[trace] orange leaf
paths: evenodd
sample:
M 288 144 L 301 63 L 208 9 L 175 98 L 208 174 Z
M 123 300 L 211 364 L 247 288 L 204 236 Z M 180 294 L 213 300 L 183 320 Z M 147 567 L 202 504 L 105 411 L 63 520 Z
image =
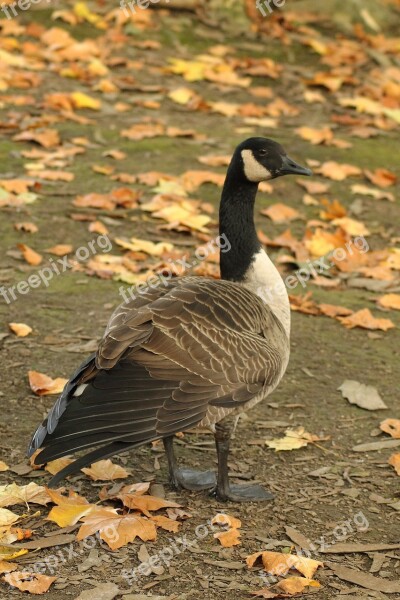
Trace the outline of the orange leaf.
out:
M 36 252 L 28 246 L 24 244 L 20 243 L 21 244 L 17 244 L 17 246 L 21 251 L 25 260 L 31 265 L 37 266 L 41 263 L 43 259 L 41 255 Z
M 45 488 L 53 503 L 57 504 L 57 506 L 53 507 L 47 517 L 47 520 L 55 522 L 61 527 L 65 527 L 76 524 L 80 518 L 89 513 L 96 506 L 90 503 L 82 496 L 71 490 L 69 492 L 69 496 L 65 496 L 56 490 L 49 489 Z
M 22 231 L 30 233 L 35 233 L 38 231 L 38 227 L 33 223 L 29 222 L 19 222 L 14 225 L 14 228 L 18 231 Z
M 380 429 L 385 432 L 391 435 L 391 437 L 395 438 L 396 439 L 400 439 L 400 420 L 398 419 L 393 419 L 387 418 L 389 419 L 386 419 L 380 423 Z
M 222 546 L 228 548 L 241 544 L 240 538 L 240 534 L 239 530 L 235 528 L 231 528 L 226 531 L 220 532 L 215 533 L 213 537 L 219 540 Z
M 289 577 L 289 578 L 282 580 L 276 584 L 275 584 L 274 588 L 281 590 L 292 595 L 298 593 L 303 592 L 305 588 L 309 586 L 316 587 L 320 587 L 320 583 L 312 579 L 300 577 Z
M 58 394 L 62 392 L 65 385 L 68 381 L 67 379 L 61 378 L 52 379 L 52 378 L 42 373 L 34 371 L 29 371 L 28 374 L 30 386 L 32 390 L 35 394 L 39 396 L 53 394 Z
M 51 461 L 45 465 L 45 470 L 47 471 L 53 475 L 57 474 L 60 471 L 65 467 L 74 462 L 73 460 L 68 457 L 64 457 Z
M 329 126 L 319 129 L 305 126 L 296 129 L 295 131 L 299 136 L 315 145 L 323 144 L 324 143 L 328 143 L 332 141 L 334 136 L 332 131 Z
M 274 223 L 281 223 L 286 221 L 290 221 L 296 219 L 300 217 L 300 213 L 295 209 L 282 203 L 277 203 L 261 211 L 261 214 L 266 216 L 270 218 Z
M 147 518 L 140 516 L 136 513 L 132 513 L 124 515 L 119 514 L 116 509 L 101 507 L 96 507 L 89 515 L 82 517 L 83 524 L 80 528 L 77 535 L 77 540 L 79 541 L 99 531 L 101 539 L 107 543 L 109 547 L 113 550 L 120 548 L 138 537 L 143 541 L 154 541 L 157 536 L 155 523 Z
M 345 317 L 338 317 L 338 320 L 349 329 L 359 327 L 366 329 L 375 330 L 381 330 L 385 331 L 396 326 L 394 324 L 390 319 L 379 318 L 375 318 L 372 314 L 369 309 L 363 309 L 356 312 L 349 316 Z
M 380 307 L 392 309 L 400 310 L 400 294 L 396 294 L 392 293 L 391 294 L 387 294 L 379 298 L 378 297 L 377 303 Z
M 124 493 L 120 493 L 117 497 L 122 501 L 124 505 L 131 509 L 135 509 L 147 514 L 151 511 L 156 511 L 162 508 L 172 507 L 174 508 L 178 508 L 181 506 L 175 502 L 164 500 L 164 499 L 149 495 L 143 495 Z
M 368 179 L 375 185 L 379 187 L 384 188 L 389 187 L 395 184 L 397 180 L 397 176 L 393 173 L 386 169 L 380 168 L 372 172 L 368 170 L 365 170 L 365 174 Z
M 69 244 L 58 244 L 48 249 L 47 248 L 46 252 L 53 254 L 57 256 L 63 256 L 68 254 L 72 252 L 73 250 L 73 246 Z
M 17 336 L 18 337 L 25 337 L 29 335 L 32 331 L 31 327 L 23 323 L 9 323 L 8 325 L 12 332 L 13 331 Z
M 394 467 L 397 474 L 400 476 L 400 453 L 395 453 L 389 458 L 388 463 L 390 465 Z
M 75 175 L 72 173 L 63 171 L 41 170 L 36 173 L 36 178 L 52 181 L 62 181 L 69 182 L 75 179 Z
M 124 478 L 128 477 L 129 473 L 121 466 L 112 462 L 109 458 L 106 460 L 102 460 L 92 464 L 89 468 L 82 468 L 81 471 L 88 475 L 92 480 L 96 481 L 100 480 L 104 481 L 117 479 Z
M 44 575 L 43 574 L 26 572 L 14 571 L 3 576 L 2 580 L 12 586 L 17 588 L 22 591 L 27 591 L 33 594 L 42 594 L 48 591 L 51 585 L 57 578 Z
M 181 524 L 179 521 L 171 519 L 165 516 L 161 515 L 153 515 L 149 518 L 158 526 L 167 531 L 173 532 L 177 532 L 178 531 Z
M 214 525 L 226 526 L 230 528 L 240 528 L 241 526 L 241 521 L 237 518 L 236 518 L 224 513 L 219 513 L 212 519 L 211 523 Z
M 362 172 L 360 168 L 352 165 L 346 164 L 341 164 L 334 161 L 327 161 L 320 166 L 316 171 L 325 177 L 329 178 L 336 181 L 341 181 L 345 179 L 349 176 L 360 175 Z
M 246 563 L 250 569 L 260 557 L 264 567 L 269 574 L 283 576 L 287 574 L 290 569 L 295 569 L 301 573 L 306 577 L 311 578 L 319 566 L 323 567 L 323 563 L 315 560 L 295 555 L 268 551 L 262 551 L 251 555 L 246 558 Z
M 60 138 L 57 130 L 45 129 L 40 131 L 36 130 L 28 130 L 16 135 L 13 139 L 17 141 L 30 141 L 35 142 L 46 148 L 57 146 L 60 144 Z
M 352 314 L 353 312 L 352 310 L 342 306 L 333 305 L 324 303 L 322 303 L 318 306 L 322 314 L 332 318 L 335 318 L 339 316 L 347 316 Z

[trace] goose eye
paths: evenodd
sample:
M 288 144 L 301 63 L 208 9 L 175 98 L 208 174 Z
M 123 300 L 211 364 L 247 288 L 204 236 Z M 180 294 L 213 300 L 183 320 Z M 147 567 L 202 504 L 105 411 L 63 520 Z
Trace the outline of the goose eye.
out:
M 259 151 L 259 155 L 261 156 L 265 156 L 267 154 L 267 150 L 265 149 L 260 149 Z

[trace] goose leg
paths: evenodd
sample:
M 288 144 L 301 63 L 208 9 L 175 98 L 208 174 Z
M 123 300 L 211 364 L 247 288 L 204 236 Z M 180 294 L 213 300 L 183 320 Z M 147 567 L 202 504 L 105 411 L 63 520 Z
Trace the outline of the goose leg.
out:
M 249 501 L 261 501 L 270 500 L 274 498 L 272 494 L 259 485 L 231 485 L 229 481 L 228 468 L 228 459 L 231 435 L 232 435 L 232 423 L 222 421 L 216 424 L 215 435 L 218 463 L 218 468 L 217 485 L 213 493 L 219 501 L 225 501 L 244 502 Z
M 178 490 L 183 488 L 188 490 L 195 491 L 211 489 L 216 486 L 216 477 L 214 471 L 207 471 L 203 472 L 189 469 L 182 469 L 178 467 L 173 447 L 173 436 L 163 438 L 164 447 L 168 462 L 170 480 L 171 486 Z

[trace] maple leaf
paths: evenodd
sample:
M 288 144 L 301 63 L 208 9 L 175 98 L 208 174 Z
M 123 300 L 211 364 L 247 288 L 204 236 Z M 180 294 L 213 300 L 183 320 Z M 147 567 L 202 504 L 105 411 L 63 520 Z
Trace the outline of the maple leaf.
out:
M 260 559 L 261 559 L 264 568 L 269 574 L 274 575 L 284 576 L 288 573 L 290 569 L 295 569 L 307 578 L 311 578 L 319 567 L 323 567 L 324 566 L 322 562 L 316 560 L 295 555 L 269 551 L 261 551 L 250 555 L 246 558 L 246 562 L 249 569 Z
M 277 451 L 285 451 L 297 449 L 307 446 L 310 443 L 314 443 L 318 441 L 325 441 L 329 439 L 329 437 L 318 437 L 317 435 L 311 434 L 305 431 L 304 427 L 299 427 L 296 429 L 287 429 L 285 432 L 285 437 L 266 441 L 265 443 L 269 448 L 273 448 Z
M 57 506 L 53 507 L 47 517 L 47 520 L 55 522 L 60 527 L 65 527 L 76 524 L 80 518 L 91 512 L 95 505 L 89 503 L 85 498 L 70 490 L 68 498 L 57 491 L 45 488 L 53 503 L 57 504 Z
M 71 458 L 67 457 L 63 457 L 63 458 L 56 459 L 46 464 L 45 469 L 47 471 L 51 474 L 54 475 L 73 462 L 74 462 Z
M 92 464 L 89 468 L 82 468 L 81 471 L 85 473 L 95 481 L 102 480 L 104 481 L 111 480 L 129 477 L 129 472 L 127 471 L 121 466 L 112 462 L 109 458 L 106 460 L 102 460 Z
M 356 312 L 349 316 L 345 317 L 338 317 L 338 320 L 346 327 L 350 329 L 357 327 L 373 330 L 380 330 L 387 331 L 387 330 L 395 327 L 394 323 L 390 319 L 380 318 L 375 318 L 372 314 L 369 309 L 365 308 Z
M 39 396 L 53 394 L 58 394 L 62 392 L 68 380 L 63 378 L 58 378 L 54 379 L 42 373 L 34 371 L 29 371 L 28 374 L 30 387 L 35 394 Z
M 48 591 L 51 585 L 58 578 L 48 576 L 38 573 L 14 571 L 3 576 L 1 579 L 13 587 L 15 587 L 22 591 L 27 591 L 33 594 L 42 594 Z
M 77 540 L 79 541 L 99 531 L 101 539 L 107 543 L 111 550 L 115 550 L 131 542 L 137 537 L 144 541 L 153 541 L 157 538 L 156 526 L 154 522 L 144 517 L 137 513 L 121 514 L 115 509 L 103 507 L 97 507 L 87 515 L 82 518 L 83 524 L 80 528 L 77 535 Z
M 144 495 L 141 493 L 128 493 L 121 491 L 116 497 L 120 499 L 126 507 L 140 511 L 148 516 L 150 511 L 156 511 L 162 508 L 180 508 L 181 505 L 177 504 L 177 503 L 153 496 L 149 495 Z
M 290 207 L 282 203 L 276 203 L 261 211 L 261 214 L 266 216 L 270 218 L 274 223 L 281 223 L 292 220 L 300 218 L 300 214 L 297 210 Z
M 391 436 L 392 437 L 396 439 L 400 439 L 400 419 L 392 419 L 388 418 L 390 419 L 386 419 L 380 423 L 380 429 L 386 433 L 390 434 Z
M 151 515 L 150 519 L 155 523 L 157 527 L 160 527 L 165 530 L 176 533 L 181 525 L 179 521 L 172 519 L 162 515 Z
M 29 502 L 42 505 L 45 505 L 51 501 L 51 499 L 44 486 L 40 486 L 33 482 L 31 482 L 27 485 L 21 487 L 14 483 L 6 485 L 0 486 L 0 507 L 4 507 L 19 504 L 24 504 L 28 505 Z
M 27 336 L 33 331 L 31 327 L 23 323 L 9 323 L 8 325 L 12 332 L 13 331 L 17 336 L 18 337 L 25 337 Z

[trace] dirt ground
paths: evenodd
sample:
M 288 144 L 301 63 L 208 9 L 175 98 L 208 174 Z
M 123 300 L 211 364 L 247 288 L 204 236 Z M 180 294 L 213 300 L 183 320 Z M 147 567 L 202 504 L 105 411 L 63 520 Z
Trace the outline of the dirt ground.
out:
M 384 417 L 400 418 L 399 387 L 400 312 L 391 311 L 389 316 L 397 327 L 384 333 L 345 328 L 333 319 L 293 312 L 290 364 L 276 392 L 239 422 L 230 458 L 231 475 L 237 482 L 254 480 L 269 487 L 276 499 L 264 505 L 221 504 L 203 493 L 175 492 L 168 487 L 166 462 L 162 449 L 146 447 L 114 459 L 134 473 L 129 481 L 152 481 L 154 491 L 180 503 L 192 516 L 183 523 L 180 534 L 159 533 L 157 541 L 145 543 L 149 555 L 157 554 L 181 534 L 197 542 L 173 557 L 162 573 L 143 576 L 129 584 L 121 572 L 139 566 L 140 539 L 112 553 L 101 541 L 91 550 L 74 541 L 74 556 L 67 557 L 65 546 L 53 573 L 58 578 L 45 596 L 50 600 L 76 598 L 82 590 L 92 590 L 92 598 L 101 598 L 95 587 L 98 583 L 115 582 L 125 600 L 146 598 L 239 600 L 267 585 L 261 569 L 246 569 L 245 556 L 260 550 L 281 550 L 295 547 L 292 527 L 314 543 L 312 558 L 329 563 L 314 576 L 323 586 L 302 595 L 321 599 L 400 599 L 400 594 L 365 589 L 334 575 L 334 565 L 350 567 L 391 582 L 400 581 L 400 549 L 342 554 L 326 553 L 335 543 L 400 544 L 399 478 L 387 461 L 393 449 L 370 452 L 353 451 L 355 445 L 388 439 L 377 427 Z M 22 261 L 15 246 L 22 241 L 40 252 L 55 244 L 68 243 L 77 248 L 91 240 L 86 223 L 71 220 L 73 198 L 80 194 L 109 191 L 115 184 L 108 178 L 91 170 L 92 164 L 111 164 L 101 156 L 105 149 L 116 147 L 127 153 L 119 169 L 130 174 L 154 170 L 175 174 L 200 167 L 196 157 L 205 154 L 230 154 L 238 141 L 250 135 L 268 135 L 280 141 L 295 159 L 337 160 L 372 170 L 383 167 L 400 175 L 398 156 L 399 139 L 397 129 L 366 139 L 346 137 L 346 131 L 340 131 L 340 138 L 352 140 L 351 149 L 311 145 L 293 134 L 295 128 L 305 124 L 315 127 L 328 123 L 333 109 L 330 102 L 316 105 L 303 102 L 301 81 L 319 69 L 318 56 L 299 44 L 283 45 L 279 39 L 259 38 L 249 31 L 238 35 L 228 27 L 211 28 L 188 13 L 157 14 L 157 28 L 140 31 L 117 43 L 116 55 L 147 64 L 133 74 L 136 85 L 162 87 L 153 94 L 127 89 L 116 98 L 129 104 L 131 111 L 90 114 L 95 124 L 83 125 L 70 120 L 56 124 L 64 140 L 87 135 L 91 143 L 86 152 L 71 164 L 74 182 L 45 183 L 36 202 L 21 208 L 0 208 L 0 235 L 2 250 L 0 284 L 9 287 L 37 270 Z M 25 451 L 32 433 L 55 399 L 33 395 L 28 386 L 28 369 L 67 378 L 87 355 L 87 344 L 99 340 L 113 308 L 120 302 L 118 282 L 69 271 L 10 304 L 0 301 L 1 419 L 0 459 L 13 466 L 26 462 Z M 275 130 L 244 123 L 241 118 L 184 109 L 165 98 L 165 90 L 188 84 L 178 76 L 161 72 L 170 57 L 187 59 L 217 44 L 231 45 L 239 57 L 269 57 L 286 66 L 278 79 L 257 78 L 257 85 L 266 85 L 302 111 L 296 116 L 282 116 Z M 112 238 L 126 237 L 179 241 L 194 250 L 198 242 L 194 236 L 158 230 L 159 221 L 132 209 L 116 220 L 109 211 L 85 210 L 105 222 Z M 118 132 L 152 113 L 134 101 L 145 98 L 162 102 L 156 115 L 169 125 L 192 129 L 205 134 L 208 141 L 160 137 L 134 142 L 120 137 Z M 367 239 L 372 249 L 386 248 L 391 237 L 399 234 L 399 204 L 362 197 L 362 219 L 372 233 Z M 312 291 L 315 301 L 342 305 L 355 310 L 368 307 L 377 315 L 374 291 L 343 284 L 338 290 L 325 289 L 310 284 L 304 291 L 299 285 L 294 294 Z M 214 468 L 216 459 L 211 435 L 193 432 L 177 441 L 180 462 L 191 467 Z M 318 207 L 302 205 L 303 190 L 291 178 L 276 181 L 272 195 L 259 194 L 258 208 L 280 201 L 300 210 L 307 219 L 318 218 Z M 368 412 L 348 403 L 337 389 L 347 378 L 376 387 L 389 409 Z M 0 121 L 7 122 L 11 113 L 41 115 L 39 100 L 44 92 L 78 89 L 80 84 L 43 68 L 43 86 L 28 90 L 38 101 L 37 108 L 2 105 Z M 196 529 L 222 510 L 242 520 L 241 546 L 223 549 L 208 528 Z M 11 140 L 16 131 L 4 129 L 0 150 L 2 179 L 23 176 L 25 159 L 19 152 L 34 145 Z M 265 446 L 264 440 L 279 437 L 287 427 L 299 427 L 330 440 L 291 452 L 275 452 Z M 211 82 L 199 81 L 189 85 L 208 100 L 243 103 L 250 101 L 246 90 L 239 87 L 220 88 Z M 0 473 L 0 483 L 46 483 L 50 476 L 42 471 L 20 475 L 12 471 Z M 92 483 L 82 474 L 69 480 L 68 484 L 94 502 L 102 484 Z M 332 183 L 329 199 L 338 198 L 347 209 L 355 202 L 348 181 Z M 258 227 L 271 239 L 288 228 L 257 214 Z M 50 9 L 26 13 L 20 22 L 52 26 Z M 55 553 L 54 547 L 18 558 L 24 570 Z M 25 322 L 33 328 L 33 335 L 21 339 L 9 334 L 8 322 Z M 218 206 L 219 189 L 205 184 L 195 196 Z M 104 34 L 84 23 L 72 32 L 79 40 Z M 14 230 L 16 221 L 34 221 L 40 230 L 34 236 Z M 21 597 L 21 592 L 0 583 L 0 599 Z M 161 49 L 132 46 L 131 39 L 160 41 Z M 40 536 L 58 527 L 43 521 L 36 532 Z M 290 228 L 299 237 L 304 230 L 304 221 L 296 221 Z M 324 35 L 335 35 L 326 23 L 320 26 Z M 274 259 L 285 251 L 272 249 Z M 72 31 L 65 22 L 56 25 Z M 398 183 L 390 192 L 399 193 Z M 115 245 L 112 254 L 121 253 Z

